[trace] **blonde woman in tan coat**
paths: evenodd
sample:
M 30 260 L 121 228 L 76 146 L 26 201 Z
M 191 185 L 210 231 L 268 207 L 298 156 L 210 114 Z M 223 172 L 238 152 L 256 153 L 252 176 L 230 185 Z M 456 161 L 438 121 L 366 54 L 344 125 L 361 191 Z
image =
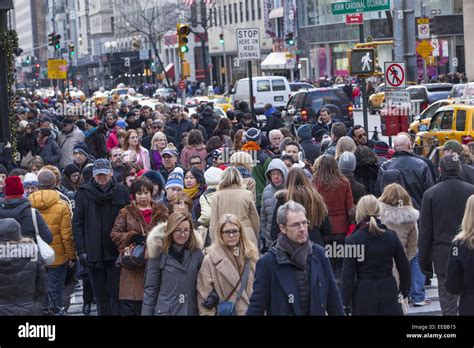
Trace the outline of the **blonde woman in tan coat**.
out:
M 212 242 L 214 242 L 220 217 L 225 214 L 233 214 L 237 216 L 242 225 L 247 238 L 250 241 L 258 248 L 258 243 L 260 227 L 260 219 L 256 209 L 252 193 L 242 187 L 242 177 L 239 171 L 234 167 L 227 167 L 223 173 L 221 179 L 217 192 L 213 196 L 211 204 L 211 214 L 209 230 Z
M 258 258 L 258 251 L 254 244 L 249 241 L 243 231 L 243 227 L 236 215 L 226 214 L 221 217 L 214 242 L 204 260 L 198 275 L 197 286 L 197 295 L 199 315 L 215 315 L 217 304 L 227 301 L 232 301 L 235 305 L 235 311 L 236 315 L 245 315 L 249 304 L 249 299 L 252 292 L 254 275 L 256 262 Z M 249 262 L 249 276 L 238 301 L 237 300 L 238 293 L 240 289 L 246 262 Z
M 419 217 L 419 212 L 413 207 L 410 196 L 407 192 L 401 185 L 395 183 L 386 186 L 379 200 L 380 204 L 380 219 L 382 223 L 395 232 L 400 240 L 409 261 L 417 254 L 418 235 L 418 228 L 417 221 Z M 398 284 L 398 273 L 394 267 L 394 275 Z

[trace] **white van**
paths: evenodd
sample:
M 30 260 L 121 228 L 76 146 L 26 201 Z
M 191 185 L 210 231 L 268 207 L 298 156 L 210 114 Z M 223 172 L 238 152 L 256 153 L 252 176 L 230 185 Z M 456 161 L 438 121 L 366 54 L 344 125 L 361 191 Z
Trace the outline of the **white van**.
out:
M 264 106 L 267 104 L 271 104 L 275 107 L 286 107 L 287 104 L 292 92 L 291 91 L 289 83 L 286 77 L 276 76 L 265 76 L 261 77 L 252 77 L 254 100 L 253 100 L 255 112 L 261 115 L 264 111 Z M 243 101 L 250 102 L 249 81 L 248 77 L 243 79 L 238 80 L 232 92 L 232 103 Z

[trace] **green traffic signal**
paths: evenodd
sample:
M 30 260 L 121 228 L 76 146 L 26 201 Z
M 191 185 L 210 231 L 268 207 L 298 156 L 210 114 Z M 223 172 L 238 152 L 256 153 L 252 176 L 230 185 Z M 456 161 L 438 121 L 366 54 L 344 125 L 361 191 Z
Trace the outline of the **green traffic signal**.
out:
M 181 46 L 180 51 L 183 53 L 187 53 L 189 50 L 190 49 L 186 46 Z

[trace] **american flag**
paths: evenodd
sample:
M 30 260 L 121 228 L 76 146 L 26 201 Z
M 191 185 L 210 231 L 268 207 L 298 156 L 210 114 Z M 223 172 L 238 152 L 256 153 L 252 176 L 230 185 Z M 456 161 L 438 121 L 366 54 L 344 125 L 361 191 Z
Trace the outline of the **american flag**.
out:
M 183 4 L 186 6 L 191 6 L 196 3 L 196 0 L 182 0 Z M 202 0 L 203 4 L 208 5 L 212 3 L 214 1 L 212 0 Z

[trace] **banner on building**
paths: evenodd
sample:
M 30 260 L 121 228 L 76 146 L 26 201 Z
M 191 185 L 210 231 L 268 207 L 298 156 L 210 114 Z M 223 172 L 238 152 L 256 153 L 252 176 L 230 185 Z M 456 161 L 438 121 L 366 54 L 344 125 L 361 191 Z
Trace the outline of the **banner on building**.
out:
M 286 37 L 290 33 L 296 34 L 296 29 L 297 11 L 296 0 L 284 0 L 284 17 L 283 15 L 284 20 L 283 27 L 284 33 L 284 37 Z
M 272 0 L 265 0 L 263 1 L 264 5 L 264 14 L 265 32 L 265 36 L 268 37 L 273 38 L 276 36 L 276 32 L 275 23 L 271 18 L 270 20 L 270 13 L 274 7 L 274 1 Z

